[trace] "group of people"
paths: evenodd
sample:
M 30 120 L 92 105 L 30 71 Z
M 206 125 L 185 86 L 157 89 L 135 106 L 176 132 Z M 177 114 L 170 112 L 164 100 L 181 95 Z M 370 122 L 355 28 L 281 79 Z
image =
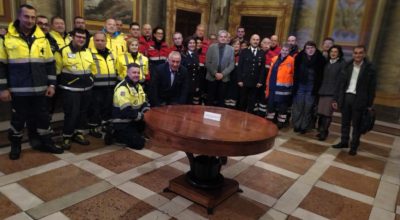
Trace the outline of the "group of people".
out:
M 376 76 L 373 66 L 365 59 L 366 51 L 364 46 L 355 46 L 352 61 L 344 62 L 342 48 L 334 43 L 333 38 L 325 38 L 321 52 L 313 41 L 308 41 L 300 52 L 294 35 L 290 37 L 280 47 L 277 35 L 262 39 L 255 33 L 246 42 L 245 27 L 238 27 L 234 38 L 225 29 L 205 37 L 205 25 L 198 25 L 194 34 L 184 39 L 181 33 L 175 32 L 172 37 L 174 45 L 169 47 L 165 41 L 165 30 L 161 27 L 152 28 L 150 24 L 139 25 L 136 21 L 129 24 L 129 34 L 123 33 L 117 19 L 106 19 L 103 29 L 92 34 L 86 29 L 84 17 L 75 17 L 73 30 L 67 34 L 64 20 L 57 16 L 49 20 L 46 16 L 36 15 L 36 9 L 29 5 L 20 5 L 16 20 L 9 25 L 8 32 L 0 41 L 0 100 L 11 101 L 12 109 L 11 127 L 9 131 L 9 139 L 11 143 L 10 159 L 15 160 L 20 157 L 23 128 L 27 126 L 31 146 L 35 149 L 53 153 L 60 153 L 71 148 L 71 141 L 85 146 L 90 144 L 83 132 L 88 129 L 91 136 L 103 138 L 106 144 L 117 142 L 136 149 L 142 149 L 146 141 L 143 136 L 145 112 L 152 107 L 177 104 L 212 105 L 236 109 L 258 115 L 274 122 L 280 128 L 287 126 L 291 120 L 295 132 L 305 133 L 316 125 L 319 131 L 318 137 L 321 141 L 326 139 L 334 110 L 340 109 L 342 113 L 342 141 L 332 147 L 345 148 L 349 146 L 350 124 L 353 128 L 350 154 L 355 156 L 361 135 L 358 131 L 362 111 L 372 107 L 375 92 Z M 63 137 L 61 148 L 56 146 L 51 138 L 50 120 L 57 100 L 62 100 L 64 116 Z

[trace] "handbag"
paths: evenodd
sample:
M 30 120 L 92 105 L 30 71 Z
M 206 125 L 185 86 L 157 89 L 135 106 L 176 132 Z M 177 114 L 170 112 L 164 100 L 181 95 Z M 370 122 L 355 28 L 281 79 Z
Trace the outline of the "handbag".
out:
M 361 134 L 364 134 L 368 132 L 373 129 L 375 122 L 375 118 L 376 114 L 374 109 L 366 109 L 363 113 L 361 118 L 361 122 L 360 129 Z

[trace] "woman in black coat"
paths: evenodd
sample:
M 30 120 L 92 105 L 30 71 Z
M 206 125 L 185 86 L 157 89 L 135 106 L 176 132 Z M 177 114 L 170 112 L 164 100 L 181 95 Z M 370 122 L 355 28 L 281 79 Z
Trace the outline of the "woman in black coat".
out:
M 318 112 L 318 120 L 319 128 L 318 126 L 319 134 L 317 136 L 320 141 L 325 141 L 329 133 L 329 127 L 331 123 L 332 119 L 333 110 L 332 105 L 334 95 L 337 91 L 340 74 L 344 67 L 346 62 L 343 58 L 343 52 L 341 46 L 335 45 L 328 50 L 328 61 L 324 68 L 323 79 L 320 88 L 318 92 L 319 98 L 317 114 Z
M 184 52 L 180 55 L 182 55 L 182 65 L 187 68 L 188 72 L 188 75 L 190 79 L 189 92 L 187 103 L 197 105 L 201 104 L 200 99 L 201 92 L 200 89 L 201 78 L 199 62 L 196 45 L 197 45 L 196 40 L 194 37 L 190 37 L 184 40 Z

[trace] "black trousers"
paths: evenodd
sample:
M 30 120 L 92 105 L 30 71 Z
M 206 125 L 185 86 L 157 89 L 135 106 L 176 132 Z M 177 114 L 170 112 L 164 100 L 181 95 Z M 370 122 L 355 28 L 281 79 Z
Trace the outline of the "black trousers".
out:
M 217 80 L 213 81 L 208 81 L 207 90 L 207 105 L 212 106 L 217 106 L 224 107 L 225 105 L 225 99 L 228 82 L 224 82 L 221 80 Z
M 91 91 L 75 92 L 67 90 L 62 90 L 63 102 L 64 118 L 63 137 L 70 137 L 74 134 L 75 130 L 83 130 L 87 128 L 87 120 L 88 108 L 90 104 L 91 95 Z
M 346 94 L 344 100 L 343 106 L 341 108 L 342 117 L 341 122 L 342 123 L 341 130 L 341 142 L 344 143 L 348 143 L 350 138 L 350 126 L 352 125 L 353 128 L 351 142 L 351 147 L 355 149 L 357 149 L 359 145 L 361 133 L 360 132 L 360 125 L 362 113 L 362 110 L 357 110 L 354 106 L 356 95 L 350 94 Z
M 51 133 L 50 122 L 48 108 L 48 99 L 45 95 L 35 96 L 14 96 L 13 94 L 11 104 L 12 108 L 11 127 L 9 132 L 11 137 L 18 138 L 22 138 L 23 132 L 22 132 L 25 126 L 25 123 L 32 118 L 34 119 L 36 131 L 40 136 L 47 135 Z
M 144 147 L 145 141 L 143 134 L 145 126 L 144 120 L 136 122 L 132 122 L 123 127 L 119 126 L 115 126 L 114 136 L 117 142 L 122 143 L 126 145 L 131 148 L 137 149 L 141 149 Z
M 254 109 L 255 107 L 257 91 L 257 88 L 255 87 L 241 87 L 240 90 L 240 100 L 239 105 L 240 110 L 245 111 L 251 113 L 255 113 Z
M 101 125 L 102 121 L 107 121 L 111 119 L 111 116 L 113 104 L 113 100 L 114 88 L 112 87 L 94 87 L 92 91 L 92 94 L 91 103 L 89 106 L 88 117 L 89 125 L 92 127 L 96 127 Z

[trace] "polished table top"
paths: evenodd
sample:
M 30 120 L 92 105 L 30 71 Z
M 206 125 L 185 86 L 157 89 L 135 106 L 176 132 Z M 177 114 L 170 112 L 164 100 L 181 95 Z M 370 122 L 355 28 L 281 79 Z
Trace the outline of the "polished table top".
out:
M 203 154 L 213 156 L 243 156 L 261 153 L 273 147 L 274 139 L 278 133 L 278 129 L 273 123 L 268 121 L 263 118 L 247 113 L 235 110 L 224 108 L 208 106 L 188 105 L 174 105 L 170 106 L 156 107 L 145 113 L 146 133 L 150 138 L 151 144 L 160 147 L 166 147 L 197 154 Z M 221 120 L 217 121 L 204 118 L 204 111 L 221 114 Z

